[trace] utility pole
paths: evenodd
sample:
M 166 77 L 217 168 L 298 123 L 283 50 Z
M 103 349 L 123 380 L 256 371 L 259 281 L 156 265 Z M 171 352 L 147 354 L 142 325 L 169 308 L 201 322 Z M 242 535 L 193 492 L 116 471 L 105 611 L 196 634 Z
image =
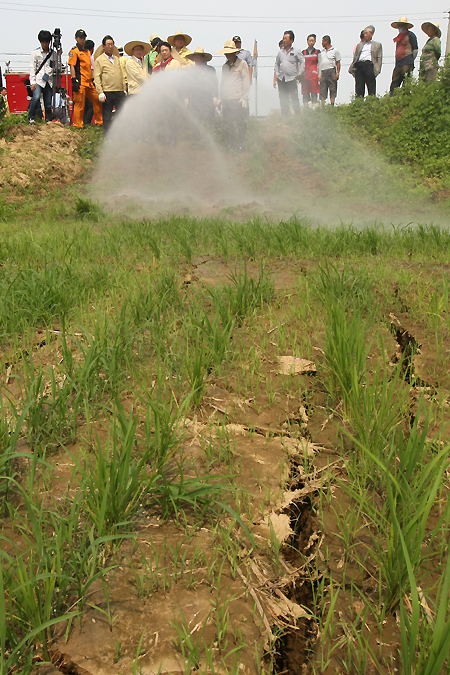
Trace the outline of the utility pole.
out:
M 448 17 L 448 21 L 447 36 L 446 43 L 445 56 L 447 56 L 449 54 L 450 50 L 450 10 L 447 10 Z
M 258 118 L 258 91 L 257 87 L 258 83 L 258 66 L 257 62 L 258 56 L 257 40 L 255 39 L 254 43 L 253 56 L 253 74 L 255 93 L 255 117 Z

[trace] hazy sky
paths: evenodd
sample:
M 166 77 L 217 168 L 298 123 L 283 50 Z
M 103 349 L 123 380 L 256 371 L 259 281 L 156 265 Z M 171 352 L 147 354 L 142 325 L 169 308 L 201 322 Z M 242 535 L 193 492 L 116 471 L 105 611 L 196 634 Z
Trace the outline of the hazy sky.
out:
M 341 2 L 326 0 L 309 5 L 287 0 L 280 4 L 262 0 L 230 1 L 226 3 L 173 0 L 165 5 L 144 0 L 134 3 L 121 0 L 99 1 L 91 4 L 86 0 L 63 0 L 58 3 L 54 0 L 5 2 L 0 0 L 2 14 L 0 51 L 0 63 L 4 71 L 5 61 L 10 60 L 12 69 L 26 72 L 30 51 L 38 46 L 37 33 L 41 29 L 61 28 L 65 55 L 74 43 L 75 29 L 83 28 L 98 46 L 104 34 L 110 33 L 118 45 L 134 39 L 148 40 L 151 33 L 157 33 L 164 38 L 178 30 L 182 30 L 193 37 L 191 48 L 201 46 L 213 54 L 223 47 L 223 42 L 238 34 L 242 37 L 243 47 L 253 51 L 254 39 L 258 41 L 259 61 L 258 94 L 260 115 L 278 107 L 278 96 L 272 87 L 273 65 L 283 31 L 291 28 L 296 34 L 295 47 L 304 48 L 307 34 L 313 32 L 317 34 L 319 43 L 322 35 L 330 34 L 333 45 L 341 51 L 343 74 L 339 83 L 337 102 L 347 102 L 354 89 L 354 78 L 347 73 L 354 46 L 359 40 L 359 33 L 369 22 L 376 26 L 375 39 L 383 44 L 384 59 L 382 72 L 377 80 L 377 93 L 384 93 L 389 86 L 394 58 L 394 45 L 392 41 L 397 33 L 389 24 L 405 14 L 414 27 L 421 49 L 427 38 L 419 26 L 426 20 L 437 21 L 441 26 L 444 51 L 447 31 L 446 5 L 441 2 L 429 0 L 430 4 L 413 0 L 407 4 L 382 0 L 374 4 L 374 14 L 367 10 L 369 4 L 348 0 Z M 211 64 L 219 68 L 224 61 L 224 56 L 216 56 Z M 255 87 L 251 96 L 251 108 L 254 113 Z M 425 3 L 430 10 L 424 13 Z

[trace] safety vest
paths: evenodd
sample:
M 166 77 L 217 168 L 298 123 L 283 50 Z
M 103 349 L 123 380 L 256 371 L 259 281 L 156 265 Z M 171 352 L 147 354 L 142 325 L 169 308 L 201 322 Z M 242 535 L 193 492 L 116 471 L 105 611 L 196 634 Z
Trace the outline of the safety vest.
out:
M 312 54 L 309 54 L 308 49 L 303 49 L 302 53 L 305 58 L 305 70 L 303 78 L 307 80 L 317 80 L 318 76 L 318 56 L 321 51 L 314 49 Z

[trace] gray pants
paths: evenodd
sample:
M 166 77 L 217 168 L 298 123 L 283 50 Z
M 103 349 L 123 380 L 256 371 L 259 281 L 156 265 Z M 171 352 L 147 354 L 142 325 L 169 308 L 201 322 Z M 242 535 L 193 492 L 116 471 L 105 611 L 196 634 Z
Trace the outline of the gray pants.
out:
M 337 93 L 336 68 L 332 68 L 330 69 L 322 70 L 320 74 L 321 75 L 320 86 L 320 101 L 326 101 L 329 91 L 330 99 L 335 100 Z
M 298 86 L 296 80 L 286 81 L 278 79 L 277 81 L 280 103 L 281 113 L 283 116 L 287 116 L 291 114 L 291 102 L 294 114 L 298 114 L 300 111 L 300 107 L 298 93 Z

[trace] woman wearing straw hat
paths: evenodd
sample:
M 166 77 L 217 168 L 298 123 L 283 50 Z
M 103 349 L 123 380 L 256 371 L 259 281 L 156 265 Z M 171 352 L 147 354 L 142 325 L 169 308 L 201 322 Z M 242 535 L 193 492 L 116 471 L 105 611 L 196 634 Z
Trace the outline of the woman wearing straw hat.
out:
M 395 65 L 392 76 L 392 80 L 390 88 L 390 95 L 394 95 L 394 90 L 402 85 L 406 76 L 412 73 L 414 66 L 414 61 L 418 52 L 417 36 L 409 30 L 414 25 L 409 23 L 406 17 L 402 16 L 399 20 L 391 23 L 392 28 L 398 29 L 398 34 L 394 41 L 396 46 L 395 61 Z
M 134 40 L 127 43 L 124 47 L 125 53 L 130 56 L 125 65 L 127 74 L 128 86 L 128 94 L 131 95 L 137 94 L 148 77 L 148 72 L 144 62 L 144 56 L 150 51 L 151 47 L 149 43 Z
M 181 66 L 190 66 L 194 64 L 185 58 L 193 52 L 187 49 L 187 45 L 191 43 L 192 39 L 189 35 L 183 33 L 183 31 L 178 31 L 173 35 L 172 35 L 167 38 L 167 42 L 173 47 L 174 47 L 181 59 Z
M 435 80 L 437 75 L 441 53 L 441 43 L 440 39 L 441 35 L 439 24 L 431 22 L 424 22 L 421 27 L 428 37 L 429 38 L 423 48 L 420 59 L 420 65 L 419 76 L 421 80 L 429 82 Z

